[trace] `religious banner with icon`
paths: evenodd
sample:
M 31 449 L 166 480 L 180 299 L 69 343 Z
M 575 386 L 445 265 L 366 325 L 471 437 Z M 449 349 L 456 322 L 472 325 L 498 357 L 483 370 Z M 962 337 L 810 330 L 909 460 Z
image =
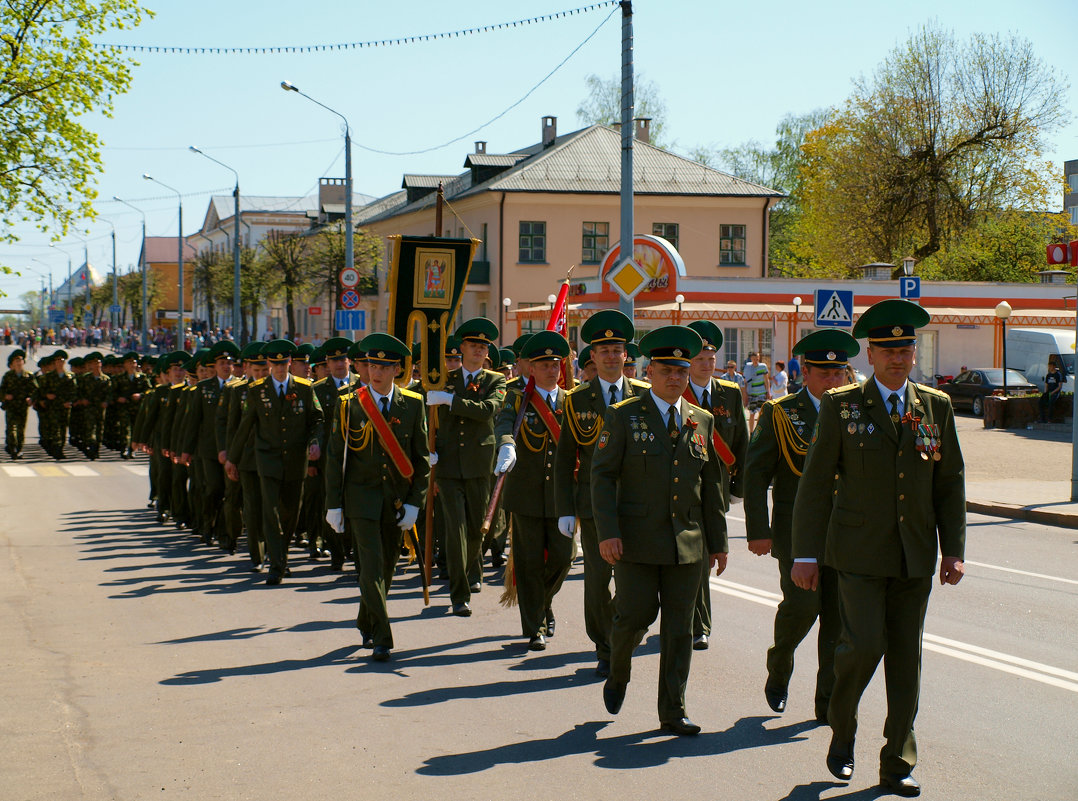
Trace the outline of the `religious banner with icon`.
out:
M 411 346 L 417 341 L 421 343 L 420 380 L 425 390 L 444 389 L 446 376 L 444 352 L 446 341 L 454 329 L 454 320 L 459 309 L 475 251 L 481 240 L 393 235 L 389 237 L 392 247 L 391 267 L 386 286 L 389 297 L 387 332 Z M 402 381 L 405 385 L 411 381 L 412 364 L 410 359 L 405 362 Z

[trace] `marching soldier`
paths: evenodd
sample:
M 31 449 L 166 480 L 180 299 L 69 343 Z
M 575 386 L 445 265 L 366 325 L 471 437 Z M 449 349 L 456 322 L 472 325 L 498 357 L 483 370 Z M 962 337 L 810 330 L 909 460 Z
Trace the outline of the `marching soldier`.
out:
M 819 592 L 805 591 L 792 582 L 791 532 L 794 502 L 806 452 L 824 392 L 845 385 L 845 369 L 849 358 L 861 350 L 854 337 L 841 330 L 820 330 L 807 335 L 794 346 L 793 353 L 802 357 L 804 382 L 801 391 L 765 403 L 749 444 L 743 483 L 748 550 L 757 555 L 771 554 L 778 561 L 782 597 L 774 621 L 774 643 L 766 654 L 767 678 L 763 690 L 770 709 L 781 714 L 786 707 L 789 682 L 794 668 L 794 651 L 819 617 L 818 664 L 815 697 L 815 716 L 818 723 L 827 724 L 827 711 L 834 681 L 834 653 L 840 626 L 836 576 L 832 567 L 820 566 Z M 772 483 L 772 515 L 768 522 L 767 491 Z
M 748 433 L 740 386 L 714 377 L 717 354 L 723 343 L 723 333 L 713 322 L 699 319 L 687 325 L 701 336 L 703 347 L 690 363 L 689 385 L 684 394 L 687 400 L 711 412 L 715 422 L 714 443 L 719 459 L 723 480 L 722 485 L 724 510 L 729 511 L 731 496 L 742 497 L 742 479 L 748 441 Z M 712 627 L 711 598 L 708 571 L 704 570 L 701 587 L 694 614 L 693 644 L 694 650 L 707 650 Z
M 67 443 L 80 451 L 84 451 L 83 442 L 84 415 L 85 407 L 89 402 L 80 396 L 80 380 L 86 371 L 83 357 L 75 356 L 68 360 L 67 365 L 74 389 L 74 399 L 70 407 L 67 417 Z
M 590 346 L 586 346 L 579 352 L 577 361 L 580 373 L 579 380 L 584 383 L 592 381 L 598 373 L 598 369 L 591 351 Z
M 235 552 L 236 544 L 222 514 L 226 486 L 223 465 L 219 459 L 217 443 L 217 414 L 226 387 L 232 380 L 232 360 L 239 356 L 239 348 L 230 340 L 221 340 L 210 349 L 206 359 L 213 371 L 212 375 L 200 381 L 193 390 L 189 401 L 180 460 L 184 465 L 200 464 L 200 476 L 203 489 L 201 496 L 201 530 L 203 542 L 210 545 L 215 535 L 221 548 L 231 553 Z
M 64 459 L 64 449 L 71 409 L 76 399 L 77 388 L 73 377 L 64 369 L 68 354 L 62 350 L 56 350 L 48 359 L 41 378 L 38 383 L 39 399 L 43 413 L 40 422 L 42 426 L 42 444 L 47 453 L 55 459 L 60 460 Z
M 33 402 L 37 382 L 33 375 L 24 369 L 26 356 L 25 351 L 21 349 L 16 349 L 9 354 L 7 361 L 8 370 L 0 381 L 0 398 L 5 415 L 5 449 L 13 461 L 18 459 L 23 447 L 28 411 Z
M 699 334 L 683 326 L 666 326 L 647 333 L 640 342 L 641 352 L 650 359 L 651 392 L 643 396 L 630 398 L 607 409 L 593 458 L 591 479 L 592 501 L 602 557 L 614 567 L 616 590 L 609 676 L 603 688 L 604 704 L 612 715 L 620 710 L 629 681 L 631 653 L 661 609 L 658 711 L 662 729 L 678 735 L 697 735 L 701 729 L 686 717 L 684 696 L 692 654 L 692 617 L 702 573 L 699 563 L 703 559 L 723 570 L 726 563 L 727 538 L 721 486 L 722 477 L 713 443 L 713 419 L 711 413 L 686 402 L 682 396 L 687 386 L 690 360 L 703 347 Z
M 304 509 L 312 559 L 322 556 L 315 541 L 316 532 L 321 532 L 321 537 L 330 555 L 332 569 L 336 571 L 342 570 L 349 548 L 344 536 L 331 528 L 326 521 L 326 452 L 324 448 L 318 460 L 309 466 L 309 473 L 304 486 Z M 328 443 L 340 399 L 349 395 L 359 379 L 350 372 L 350 362 L 348 353 L 353 344 L 348 338 L 336 337 L 327 340 L 321 347 L 329 375 L 313 384 L 315 394 L 323 410 L 322 443 Z
M 168 405 L 163 411 L 161 423 L 163 429 L 165 454 L 171 464 L 170 513 L 177 530 L 193 525 L 188 486 L 190 469 L 180 461 L 182 442 L 183 423 L 191 390 L 197 379 L 197 364 L 200 357 L 180 351 L 181 356 L 176 356 L 179 380 L 170 387 Z
M 245 376 L 226 385 L 219 403 L 216 420 L 216 442 L 219 450 L 218 459 L 224 466 L 227 480 L 225 502 L 226 522 L 230 541 L 236 541 L 245 525 L 251 572 L 262 572 L 265 557 L 265 545 L 262 520 L 262 499 L 254 448 L 246 447 L 232 470 L 227 459 L 228 445 L 238 430 L 247 396 L 253 383 L 267 375 L 267 362 L 261 352 L 266 343 L 252 340 L 242 349 L 240 356 Z
M 288 538 L 294 529 L 309 460 L 317 461 L 320 454 L 319 439 L 323 413 L 309 380 L 289 374 L 289 366 L 296 347 L 291 341 L 280 339 L 269 342 L 261 351 L 270 363 L 270 375 L 253 383 L 248 392 L 238 430 L 229 443 L 228 460 L 231 464 L 230 474 L 235 481 L 239 476 L 236 466 L 247 448 L 254 448 L 262 501 L 263 529 L 270 566 L 266 584 L 277 585 L 288 575 Z
M 79 379 L 78 392 L 80 401 L 84 402 L 82 416 L 82 443 L 84 452 L 88 459 L 94 460 L 98 458 L 104 427 L 104 415 L 111 399 L 111 380 L 102 373 L 102 354 L 94 350 L 83 358 L 87 370 Z
M 504 486 L 504 508 L 512 517 L 512 556 L 522 634 L 528 639 L 528 650 L 539 651 L 546 649 L 546 637 L 554 637 L 555 621 L 551 603 L 571 568 L 575 527 L 561 530 L 555 503 L 554 458 L 561 430 L 566 392 L 557 386 L 562 360 L 569 356 L 569 344 L 560 333 L 543 330 L 530 338 L 521 354 L 530 363 L 535 384 L 516 439 L 513 434 L 514 425 L 525 399 L 525 388 L 509 392 L 495 425 L 499 449 L 494 475 L 509 473 Z
M 497 325 L 485 318 L 475 318 L 462 324 L 454 334 L 461 340 L 462 367 L 447 374 L 446 391 L 432 390 L 427 392 L 427 406 L 446 406 L 445 414 L 441 415 L 437 432 L 438 488 L 445 520 L 445 547 L 453 614 L 460 616 L 471 616 L 470 597 L 481 590 L 482 568 L 479 555 L 483 540 L 481 526 L 489 494 L 495 451 L 494 418 L 505 400 L 505 378 L 499 373 L 482 369 L 489 343 L 498 338 Z
M 360 568 L 361 601 L 357 621 L 365 647 L 373 647 L 373 660 L 388 661 L 393 642 L 386 601 L 387 594 L 401 550 L 403 532 L 412 532 L 426 497 L 429 473 L 425 410 L 422 395 L 395 387 L 394 380 L 410 352 L 404 343 L 387 334 L 375 333 L 363 338 L 360 347 L 366 352 L 370 383 L 342 397 L 337 404 L 334 427 L 327 444 L 326 475 L 327 521 L 338 533 L 347 530 L 353 540 Z
M 647 394 L 649 388 L 646 383 L 623 377 L 626 346 L 636 333 L 630 317 L 616 310 L 603 310 L 591 316 L 580 329 L 581 338 L 587 343 L 598 371 L 596 379 L 573 389 L 566 397 L 566 414 L 556 454 L 555 485 L 559 531 L 571 533 L 579 522 L 581 546 L 584 560 L 584 616 L 586 630 L 595 647 L 597 659 L 596 675 L 604 679 L 610 672 L 610 639 L 614 610 L 610 587 L 613 568 L 600 554 L 599 541 L 592 509 L 591 477 L 594 446 L 602 430 L 606 408 L 629 398 Z
M 842 633 L 835 654 L 835 681 L 828 712 L 833 734 L 825 763 L 833 775 L 846 781 L 853 775 L 858 703 L 881 658 L 885 657 L 887 716 L 884 728 L 886 742 L 880 753 L 880 783 L 885 789 L 906 797 L 919 796 L 921 786 L 911 775 L 918 757 L 913 726 L 918 707 L 923 627 L 937 556 L 943 553 L 938 575 L 941 584 L 956 584 L 962 579 L 966 516 L 963 461 L 948 395 L 908 380 L 916 361 L 916 329 L 929 323 L 929 312 L 909 301 L 893 299 L 876 303 L 862 314 L 854 328 L 854 337 L 868 339 L 867 355 L 875 373 L 865 381 L 825 393 L 800 480 L 794 510 L 792 580 L 804 590 L 817 590 L 820 578 L 819 561 L 837 571 Z
M 512 344 L 511 349 L 516 356 L 515 369 L 516 376 L 507 380 L 506 390 L 513 388 L 523 389 L 531 375 L 531 366 L 529 361 L 521 356 L 521 352 L 533 334 L 527 333 L 518 337 Z
M 173 401 L 172 390 L 174 386 L 181 386 L 184 371 L 183 364 L 189 356 L 185 351 L 175 351 L 161 357 L 157 366 L 161 372 L 162 380 L 149 396 L 146 414 L 141 424 L 139 439 L 141 445 L 151 458 L 151 468 L 152 480 L 156 493 L 157 522 L 163 525 L 172 508 L 172 463 L 168 451 L 168 431 L 165 419 Z

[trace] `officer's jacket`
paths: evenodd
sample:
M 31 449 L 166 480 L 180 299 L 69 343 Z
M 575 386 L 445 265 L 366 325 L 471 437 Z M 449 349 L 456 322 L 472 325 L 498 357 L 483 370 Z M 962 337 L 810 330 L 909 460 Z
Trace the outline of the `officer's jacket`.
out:
M 744 508 L 748 540 L 772 539 L 771 553 L 776 559 L 791 559 L 791 536 L 794 502 L 808 444 L 817 419 L 817 412 L 806 388 L 764 404 L 749 444 L 744 471 Z M 772 484 L 772 517 L 769 525 L 767 505 L 767 489 Z
M 0 380 L 0 407 L 13 416 L 26 415 L 29 408 L 26 400 L 34 397 L 37 383 L 35 377 L 25 370 L 17 373 L 13 369 L 9 369 Z M 3 396 L 10 394 L 14 397 L 9 401 L 4 401 Z
M 184 423 L 182 453 L 190 454 L 216 461 L 218 452 L 216 437 L 217 413 L 227 381 L 223 385 L 216 375 L 199 382 L 192 390 L 187 403 L 187 412 Z
M 482 369 L 477 373 L 475 383 L 467 388 L 464 384 L 463 369 L 458 369 L 448 373 L 446 389 L 454 395 L 451 406 L 438 406 L 438 426 L 436 445 L 438 455 L 437 476 L 458 479 L 489 478 L 493 470 L 496 451 L 496 439 L 494 433 L 494 420 L 505 399 L 505 376 L 495 371 Z
M 229 444 L 228 459 L 235 464 L 239 463 L 249 439 L 253 441 L 257 470 L 260 476 L 288 480 L 301 480 L 306 476 L 308 462 L 307 453 L 309 446 L 320 442 L 323 413 L 315 395 L 310 380 L 289 375 L 285 398 L 280 398 L 270 377 L 263 378 L 254 382 L 248 391 L 238 429 Z
M 181 433 L 191 386 L 184 380 L 172 386 L 169 391 L 169 402 L 163 411 L 159 426 L 161 430 L 161 447 L 168 450 L 171 455 L 178 456 L 181 445 Z
M 591 487 L 591 469 L 595 443 L 598 439 L 603 427 L 603 419 L 607 405 L 599 378 L 571 389 L 566 398 L 566 416 L 563 424 L 555 458 L 555 487 L 557 516 L 592 517 Z M 623 391 L 632 396 L 647 394 L 651 386 L 645 382 L 627 378 L 623 380 Z
M 398 502 L 424 508 L 430 472 L 425 405 L 422 395 L 394 387 L 387 423 L 415 471 L 410 481 L 398 472 L 353 391 L 347 393 L 336 402 L 337 409 L 326 449 L 326 509 L 342 508 L 346 517 L 377 521 L 381 518 L 386 505 L 393 510 Z M 344 456 L 347 444 L 347 464 Z
M 171 387 L 167 382 L 158 385 L 148 396 L 145 416 L 142 421 L 139 441 L 149 446 L 155 451 L 165 446 L 162 434 L 164 427 L 164 418 L 171 402 Z
M 966 517 L 963 462 L 949 396 L 930 388 L 908 381 L 905 402 L 906 413 L 897 434 L 873 376 L 864 382 L 826 392 L 807 455 L 794 506 L 793 557 L 814 557 L 841 571 L 884 577 L 928 577 L 934 574 L 938 545 L 944 556 L 963 558 Z
M 523 389 L 516 389 L 509 392 L 495 424 L 495 432 L 499 447 L 504 444 L 515 444 L 517 463 L 505 478 L 503 504 L 506 511 L 536 517 L 556 517 L 554 478 L 554 460 L 557 442 L 531 403 L 526 411 L 517 438 L 513 438 L 513 428 L 523 400 Z M 553 417 L 563 426 L 566 392 L 558 387 L 555 393 Z M 546 404 L 536 391 L 540 402 Z
M 727 551 L 727 533 L 718 462 L 712 439 L 713 419 L 710 413 L 686 402 L 681 404 L 684 419 L 676 440 L 669 436 L 665 422 L 650 394 L 627 399 L 607 409 L 593 456 L 591 479 L 593 513 L 600 542 L 614 538 L 622 539 L 623 560 L 653 564 L 679 564 L 699 561 L 709 554 Z
M 229 385 L 226 389 L 227 394 L 223 398 L 224 407 L 219 406 L 217 421 L 217 439 L 219 450 L 229 451 L 229 445 L 239 428 L 245 402 L 253 382 L 249 379 L 243 378 Z M 249 439 L 244 445 L 239 461 L 234 462 L 241 471 L 257 472 L 257 466 L 253 444 Z M 222 416 L 225 420 L 222 432 Z
M 743 497 L 744 469 L 749 436 L 740 386 L 736 383 L 712 377 L 708 390 L 711 406 L 710 411 L 715 421 L 716 429 L 735 457 L 734 465 L 730 469 L 720 458 L 720 469 L 723 475 L 723 492 L 726 509 L 729 509 L 730 496 Z M 691 386 L 688 393 L 695 398 L 695 391 Z
M 338 410 L 341 398 L 349 396 L 359 384 L 358 376 L 349 373 L 341 387 L 337 389 L 335 379 L 330 375 L 313 383 L 314 392 L 323 410 L 323 421 L 320 441 L 328 443 L 331 429 L 335 425 L 334 416 Z M 320 470 L 324 468 L 327 451 L 323 448 L 317 463 Z
M 103 374 L 99 377 L 88 372 L 79 377 L 78 384 L 78 399 L 87 401 L 90 405 L 86 408 L 95 410 L 95 414 L 103 411 L 102 405 L 110 402 L 112 398 L 111 382 L 108 376 Z
M 132 375 L 123 372 L 112 377 L 111 381 L 112 391 L 112 401 L 116 406 L 118 412 L 129 417 L 134 417 L 137 413 L 141 400 L 135 401 L 132 396 L 136 394 L 143 395 L 147 393 L 152 386 L 146 375 L 139 373 Z M 125 403 L 116 403 L 120 398 L 124 399 Z

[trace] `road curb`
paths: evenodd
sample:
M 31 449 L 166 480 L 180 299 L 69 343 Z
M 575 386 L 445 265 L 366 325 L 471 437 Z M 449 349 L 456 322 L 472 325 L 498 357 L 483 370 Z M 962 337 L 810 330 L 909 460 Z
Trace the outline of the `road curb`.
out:
M 1068 512 L 1047 510 L 1042 508 L 1032 507 L 996 502 L 967 500 L 967 512 L 1021 520 L 1066 528 L 1078 529 L 1078 514 Z

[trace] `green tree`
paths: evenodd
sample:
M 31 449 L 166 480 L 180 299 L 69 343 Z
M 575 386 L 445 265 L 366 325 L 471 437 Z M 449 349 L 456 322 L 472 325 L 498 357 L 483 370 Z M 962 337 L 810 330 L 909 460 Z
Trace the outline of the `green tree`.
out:
M 587 93 L 575 112 L 580 122 L 585 125 L 599 124 L 612 125 L 621 123 L 621 79 L 617 75 L 606 80 L 595 74 L 589 74 L 585 79 Z M 667 110 L 657 85 L 640 73 L 634 76 L 634 117 L 650 117 L 650 143 L 658 147 L 666 147 L 663 137 L 666 122 Z
M 802 174 L 803 215 L 794 249 L 807 269 L 839 275 L 855 273 L 857 265 L 871 261 L 895 261 L 910 253 L 922 260 L 961 240 L 966 233 L 1005 209 L 1032 211 L 1054 206 L 1058 184 L 1053 168 L 1039 159 L 1047 136 L 1068 118 L 1061 101 L 1067 95 L 1068 84 L 1037 56 L 1027 39 L 976 34 L 960 43 L 949 33 L 927 25 L 890 53 L 871 77 L 859 80 L 848 102 L 827 123 L 806 136 Z
M 332 309 L 336 310 L 339 274 L 345 263 L 345 237 L 343 223 L 328 225 L 310 237 L 307 260 L 307 264 L 312 280 L 312 290 L 319 295 L 325 293 L 331 300 Z M 353 252 L 354 266 L 360 276 L 359 288 L 362 294 L 377 293 L 376 268 L 380 261 L 382 250 L 381 240 L 361 227 L 355 231 L 353 237 Z
M 297 330 L 295 322 L 295 303 L 308 294 L 315 284 L 308 270 L 308 242 L 306 237 L 300 233 L 277 230 L 270 230 L 259 244 L 260 250 L 259 258 L 266 273 L 269 283 L 267 290 L 270 298 L 280 298 L 284 300 L 288 330 L 282 336 L 293 339 Z
M 99 137 L 81 119 L 88 114 L 111 116 L 115 96 L 128 91 L 133 61 L 117 48 L 96 46 L 92 40 L 105 32 L 134 27 L 151 14 L 135 0 L 13 0 L 0 6 L 0 50 L 4 55 L 0 69 L 0 217 L 3 223 L 0 241 L 16 241 L 16 222 L 28 221 L 59 239 L 75 219 L 96 217 L 92 202 L 96 196 L 95 181 L 102 168 Z
M 137 330 L 144 328 L 141 316 L 142 282 L 142 271 L 136 269 L 118 277 L 118 294 L 123 311 L 121 324 L 125 325 L 130 311 L 131 327 Z M 157 271 L 148 268 L 146 275 L 147 295 L 147 315 L 152 321 L 155 316 L 155 311 L 164 298 L 164 288 L 162 279 Z

